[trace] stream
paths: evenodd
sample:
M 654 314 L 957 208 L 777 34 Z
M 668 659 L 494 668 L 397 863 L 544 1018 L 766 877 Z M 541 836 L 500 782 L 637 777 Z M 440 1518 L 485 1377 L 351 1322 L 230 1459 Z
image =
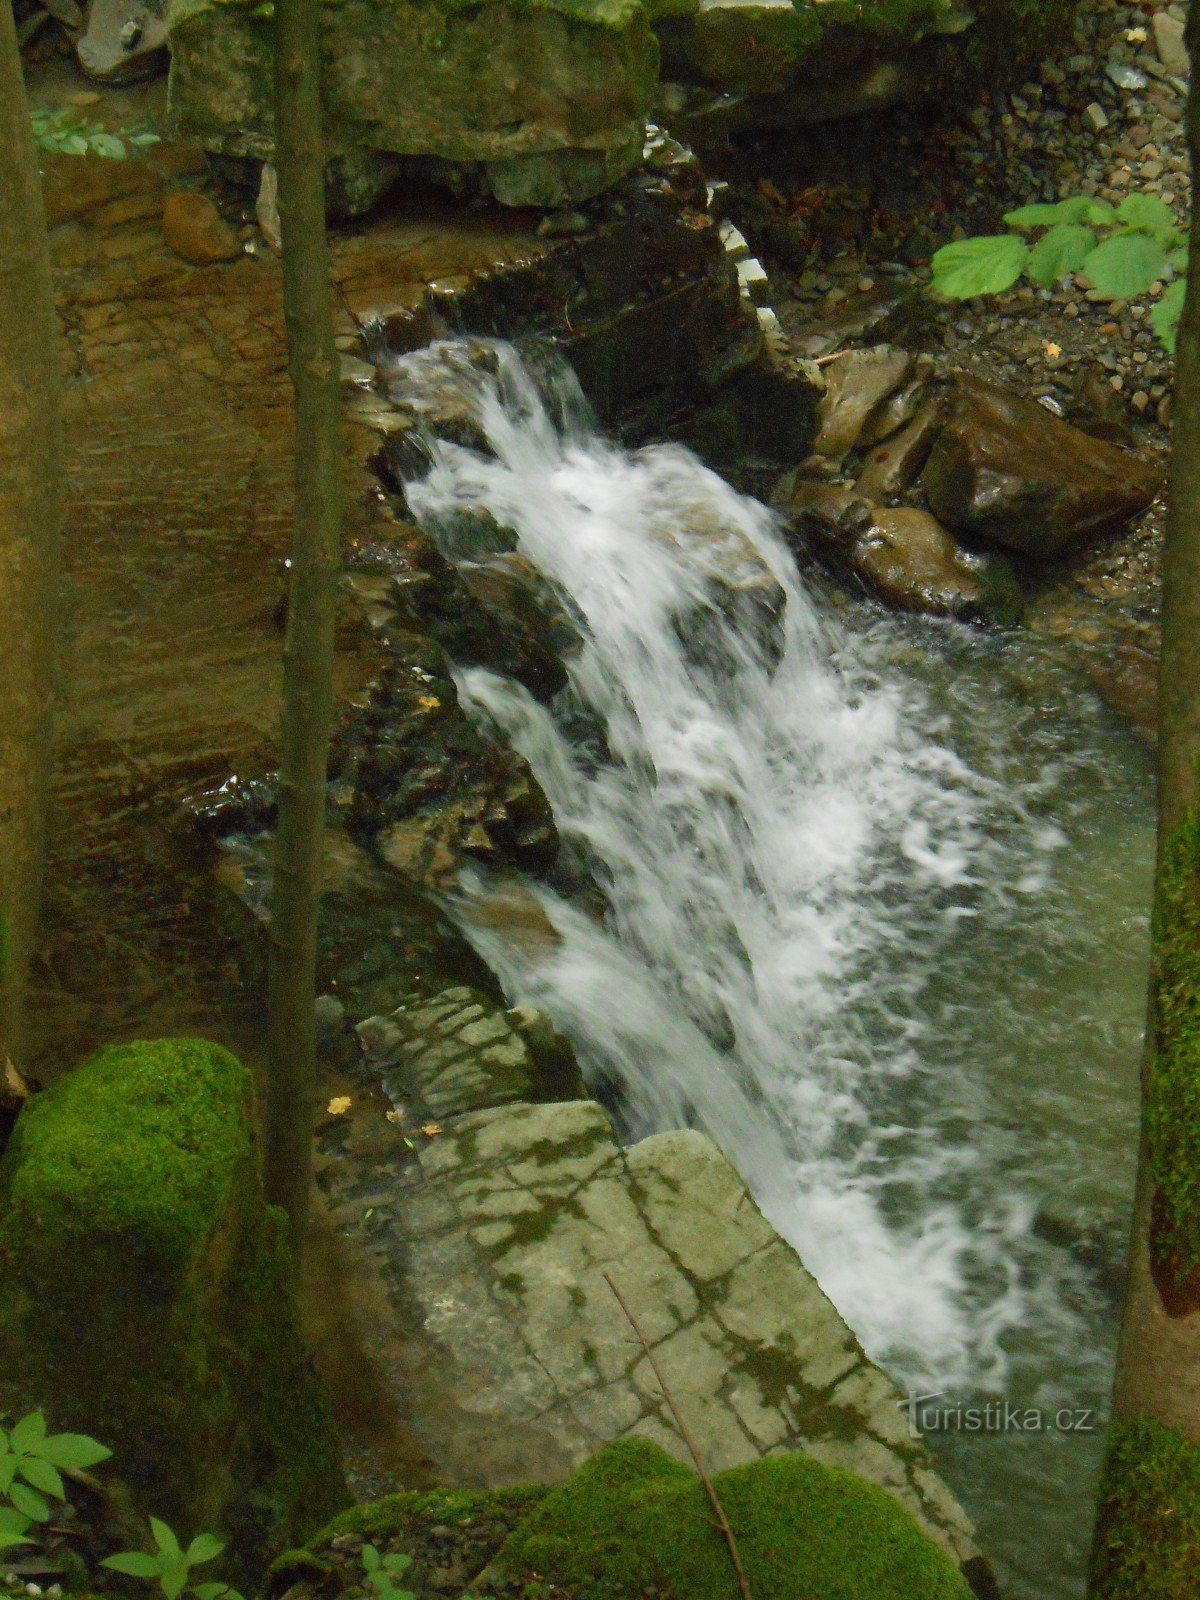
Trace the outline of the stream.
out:
M 564 848 L 551 882 L 530 886 L 559 939 L 523 943 L 477 912 L 497 886 L 481 869 L 463 877 L 450 909 L 515 1002 L 543 1005 L 574 1041 L 588 1078 L 629 1139 L 689 1124 L 717 1140 L 876 1361 L 923 1404 L 928 1441 L 947 1480 L 968 1508 L 1010 1600 L 1067 1600 L 1080 1595 L 1113 1354 L 1133 1160 L 1153 834 L 1149 758 L 1048 648 L 1028 638 L 886 615 L 802 579 L 769 514 L 672 445 L 626 453 L 597 436 L 569 376 L 535 379 L 508 347 L 498 346 L 498 374 L 462 369 L 493 455 L 437 440 L 429 473 L 407 487 L 415 514 L 436 529 L 465 507 L 484 507 L 519 535 L 519 549 L 560 591 L 584 634 L 565 689 L 547 707 L 513 681 L 476 668 L 458 672 L 461 702 L 528 759 L 552 803 Z

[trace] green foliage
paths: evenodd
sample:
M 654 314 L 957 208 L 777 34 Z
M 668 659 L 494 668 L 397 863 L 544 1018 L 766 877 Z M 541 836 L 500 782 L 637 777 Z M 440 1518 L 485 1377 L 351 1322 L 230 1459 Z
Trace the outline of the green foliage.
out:
M 215 1559 L 226 1547 L 211 1534 L 199 1534 L 184 1550 L 172 1528 L 152 1516 L 149 1520 L 156 1547 L 154 1553 L 124 1552 L 105 1559 L 100 1565 L 124 1575 L 157 1583 L 166 1600 L 176 1600 L 185 1593 L 199 1600 L 243 1600 L 236 1590 L 218 1580 L 196 1584 L 191 1583 L 191 1570 Z M 408 1597 L 388 1595 L 384 1600 L 412 1600 Z
M 366 1544 L 361 1553 L 368 1584 L 374 1589 L 380 1600 L 416 1600 L 413 1591 L 396 1587 L 394 1581 L 412 1566 L 412 1556 L 400 1554 L 381 1555 L 374 1545 Z
M 1101 1482 L 1098 1521 L 1089 1594 L 1095 1600 L 1187 1600 L 1196 1593 L 1196 1578 L 1200 1568 L 1200 1445 L 1146 1414 L 1127 1422 L 1115 1422 L 1110 1426 L 1108 1452 Z
M 61 1470 L 82 1470 L 108 1459 L 112 1452 L 88 1436 L 74 1433 L 48 1434 L 44 1415 L 37 1410 L 21 1418 L 8 1433 L 0 1428 L 0 1498 L 9 1503 L 0 1505 L 0 1549 L 33 1542 L 28 1531 L 35 1525 L 49 1520 L 52 1500 L 66 1500 Z
M 68 107 L 54 110 L 34 109 L 31 113 L 35 142 L 40 151 L 77 155 L 95 154 L 112 159 L 126 159 L 129 145 L 141 150 L 160 141 L 157 135 L 146 131 L 115 135 L 106 131 L 100 124 L 79 119 Z
M 1115 209 L 1086 195 L 1074 196 L 1054 204 L 1033 203 L 1006 214 L 1004 220 L 1014 232 L 957 241 L 939 249 L 932 258 L 933 289 L 949 299 L 966 299 L 1007 290 L 1023 275 L 1042 288 L 1049 288 L 1069 272 L 1082 272 L 1104 298 L 1127 299 L 1147 293 L 1169 268 L 1183 272 L 1187 263 L 1186 241 L 1169 206 L 1156 196 L 1136 192 L 1125 197 Z M 1151 325 L 1165 347 L 1173 352 L 1184 290 L 1182 283 L 1170 285 L 1152 312 Z M 1046 230 L 1030 245 L 1022 235 L 1031 230 Z

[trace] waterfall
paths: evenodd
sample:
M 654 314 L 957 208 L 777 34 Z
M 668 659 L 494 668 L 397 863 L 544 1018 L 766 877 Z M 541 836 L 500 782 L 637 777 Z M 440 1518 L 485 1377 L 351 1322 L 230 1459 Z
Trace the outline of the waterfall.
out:
M 1104 1401 L 1111 1355 L 1112 1309 L 1086 1270 L 1034 1221 L 1047 1198 L 1120 1232 L 1129 1175 L 1150 835 L 1144 777 L 1121 778 L 1100 712 L 1076 687 L 1048 680 L 1032 646 L 999 642 L 955 624 L 893 618 L 822 595 L 802 579 L 771 515 L 672 444 L 627 453 L 597 435 L 568 374 L 534 377 L 510 348 L 496 345 L 488 363 L 458 363 L 457 376 L 489 449 L 433 440 L 429 470 L 406 488 L 415 516 L 436 532 L 479 507 L 516 532 L 519 550 L 561 594 L 583 636 L 565 688 L 546 706 L 513 681 L 473 667 L 455 669 L 461 703 L 527 758 L 553 805 L 564 856 L 551 881 L 523 885 L 540 905 L 540 936 L 527 939 L 495 911 L 511 887 L 480 868 L 464 873 L 450 910 L 516 1002 L 542 1005 L 573 1040 L 586 1073 L 631 1138 L 680 1125 L 699 1125 L 718 1142 L 871 1354 L 903 1382 L 934 1389 Z M 1057 1552 L 1084 1533 L 1078 1503 L 1095 1461 L 1080 1448 L 1068 1470 L 1010 1450 L 975 1500 L 990 1502 L 998 1475 L 1027 1476 L 1004 1490 Z M 1071 1481 L 1047 1511 L 1046 1473 Z

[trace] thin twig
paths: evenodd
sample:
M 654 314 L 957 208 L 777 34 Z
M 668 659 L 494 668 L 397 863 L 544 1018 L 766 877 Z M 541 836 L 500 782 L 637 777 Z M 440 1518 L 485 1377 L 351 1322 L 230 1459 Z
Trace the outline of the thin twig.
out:
M 753 1600 L 734 1535 L 721 1502 L 700 1457 L 693 1439 L 680 1413 L 650 1345 L 633 1312 L 608 1271 L 604 1270 L 603 1275 L 635 1333 L 647 1357 L 680 1434 L 688 1449 L 706 1491 L 729 1550 L 743 1600 Z
M 840 350 L 816 358 L 813 364 L 818 367 L 824 366 L 851 353 L 849 350 Z

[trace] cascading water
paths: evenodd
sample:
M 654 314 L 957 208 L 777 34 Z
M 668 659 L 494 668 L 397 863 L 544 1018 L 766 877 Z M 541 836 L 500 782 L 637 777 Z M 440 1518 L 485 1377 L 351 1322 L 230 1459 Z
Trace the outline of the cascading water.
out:
M 1056 680 L 1045 716 L 1046 671 L 1031 654 L 952 627 L 843 614 L 806 592 L 768 514 L 674 446 L 626 454 L 594 436 L 569 378 L 538 384 L 508 347 L 496 347 L 490 370 L 449 354 L 493 453 L 435 441 L 430 471 L 407 491 L 417 517 L 445 530 L 462 510 L 482 507 L 517 533 L 520 551 L 566 596 L 584 636 L 565 690 L 547 707 L 514 682 L 477 669 L 458 672 L 460 698 L 528 759 L 552 803 L 567 857 L 554 886 L 528 885 L 554 935 L 528 940 L 496 923 L 496 882 L 480 871 L 464 877 L 452 909 L 513 998 L 542 1004 L 574 1041 L 586 1071 L 619 1111 L 628 1135 L 698 1123 L 718 1141 L 872 1355 L 902 1382 L 965 1402 L 983 1394 L 1096 1411 L 1106 1390 L 1114 1322 L 1104 1254 L 1121 1230 L 1129 1178 L 1149 834 L 1144 778 L 1085 697 Z M 1099 1433 L 1085 1438 L 932 1440 L 1020 1594 L 1077 1594 Z

